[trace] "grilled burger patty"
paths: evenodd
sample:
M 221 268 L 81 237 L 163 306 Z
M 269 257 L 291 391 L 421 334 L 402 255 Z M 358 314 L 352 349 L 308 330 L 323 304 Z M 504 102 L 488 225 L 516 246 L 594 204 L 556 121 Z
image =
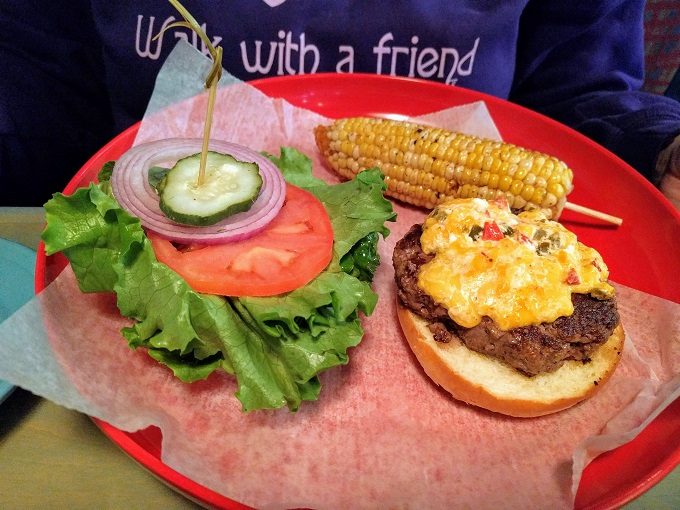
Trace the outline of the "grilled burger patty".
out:
M 436 341 L 449 342 L 456 337 L 472 350 L 497 358 L 528 376 L 555 371 L 567 360 L 589 361 L 591 353 L 608 339 L 619 322 L 619 317 L 614 299 L 597 299 L 587 294 L 572 294 L 574 313 L 567 317 L 561 317 L 553 322 L 515 328 L 503 331 L 487 316 L 478 325 L 471 328 L 463 328 L 451 320 L 445 308 L 437 304 L 417 284 L 419 267 L 434 257 L 424 253 L 420 244 L 422 225 L 413 226 L 405 236 L 396 244 L 393 257 L 398 296 L 406 307 L 429 322 L 428 326 Z

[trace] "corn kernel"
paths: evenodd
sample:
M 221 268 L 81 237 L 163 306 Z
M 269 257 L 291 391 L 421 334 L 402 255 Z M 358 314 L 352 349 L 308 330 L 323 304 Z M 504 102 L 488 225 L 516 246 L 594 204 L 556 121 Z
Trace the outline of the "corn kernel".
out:
M 538 187 L 534 187 L 534 193 L 532 197 L 528 201 L 534 204 L 540 205 L 542 206 L 544 199 L 545 195 L 547 194 L 547 190 L 544 188 Z
M 488 186 L 493 189 L 498 189 L 499 174 L 497 173 L 492 173 L 489 178 L 488 182 Z
M 503 191 L 509 191 L 512 183 L 512 179 L 511 177 L 507 175 L 503 175 L 503 176 L 499 178 L 498 187 L 498 189 L 500 189 Z
M 521 180 L 516 179 L 514 180 L 513 180 L 510 186 L 510 191 L 513 195 L 518 196 L 521 194 L 524 184 Z
M 534 186 L 531 185 L 525 184 L 520 194 L 527 202 L 531 201 L 535 191 Z

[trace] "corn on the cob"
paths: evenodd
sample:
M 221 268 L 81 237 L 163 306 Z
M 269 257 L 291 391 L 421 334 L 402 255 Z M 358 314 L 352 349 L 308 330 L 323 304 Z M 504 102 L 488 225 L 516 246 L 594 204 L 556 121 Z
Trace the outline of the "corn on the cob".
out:
M 414 205 L 432 208 L 444 199 L 477 197 L 490 199 L 505 196 L 513 209 L 540 208 L 553 218 L 558 217 L 572 187 L 573 173 L 563 162 L 551 156 L 503 142 L 485 139 L 414 123 L 384 119 L 355 117 L 336 120 L 329 126 L 318 126 L 315 130 L 316 143 L 329 166 L 344 178 L 352 178 L 363 169 L 379 167 L 385 176 L 388 195 Z

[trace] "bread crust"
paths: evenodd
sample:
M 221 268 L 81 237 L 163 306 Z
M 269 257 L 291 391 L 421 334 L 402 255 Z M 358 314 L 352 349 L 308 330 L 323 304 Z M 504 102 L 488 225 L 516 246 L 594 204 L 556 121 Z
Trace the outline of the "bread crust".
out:
M 607 341 L 596 350 L 590 362 L 568 361 L 556 371 L 531 377 L 526 376 L 496 359 L 469 349 L 460 342 L 454 340 L 448 343 L 436 342 L 427 327 L 427 322 L 403 306 L 397 298 L 397 315 L 404 334 L 412 350 L 428 376 L 438 385 L 452 394 L 454 398 L 488 410 L 516 417 L 536 417 L 564 410 L 592 396 L 609 378 L 618 364 L 622 353 L 625 334 L 620 322 Z

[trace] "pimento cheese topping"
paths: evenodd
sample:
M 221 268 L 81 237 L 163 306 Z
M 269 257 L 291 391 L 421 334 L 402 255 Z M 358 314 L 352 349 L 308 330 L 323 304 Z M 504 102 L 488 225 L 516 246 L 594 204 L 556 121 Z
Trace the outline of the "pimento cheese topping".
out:
M 418 285 L 438 303 L 446 307 L 451 318 L 463 327 L 472 327 L 478 324 L 483 316 L 489 316 L 504 330 L 527 325 L 553 321 L 573 313 L 571 293 L 589 293 L 602 299 L 614 296 L 614 289 L 608 282 L 608 268 L 597 251 L 578 242 L 577 236 L 555 221 L 548 220 L 541 211 L 526 211 L 516 215 L 511 212 L 505 200 L 488 201 L 475 199 L 453 199 L 437 206 L 424 222 L 421 245 L 425 253 L 434 254 L 434 258 L 420 268 Z

